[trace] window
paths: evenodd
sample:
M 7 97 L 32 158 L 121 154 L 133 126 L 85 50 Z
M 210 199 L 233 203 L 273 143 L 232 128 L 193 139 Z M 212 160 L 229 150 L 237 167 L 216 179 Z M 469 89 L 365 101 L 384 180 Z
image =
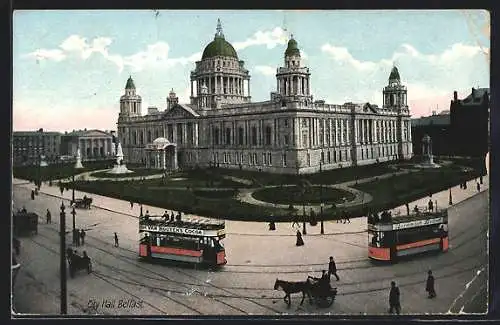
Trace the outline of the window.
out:
M 244 157 L 243 153 L 240 153 L 240 163 L 243 164 L 244 162 Z
M 311 164 L 310 158 L 310 154 L 308 152 L 307 155 L 307 163 L 309 167 Z
M 242 127 L 239 127 L 238 130 L 238 143 L 239 145 L 243 145 L 244 143 L 244 131 Z
M 342 161 L 342 151 L 339 151 L 339 161 Z
M 226 134 L 225 141 L 226 139 L 225 144 L 227 145 L 231 144 L 231 130 L 230 128 L 226 128 L 226 132 L 225 136 Z
M 271 145 L 271 139 L 272 131 L 270 126 L 266 126 L 265 131 L 265 145 Z
M 257 144 L 257 129 L 255 126 L 251 128 L 251 135 L 252 141 L 252 145 L 256 146 Z
M 251 165 L 253 164 L 253 161 L 252 156 L 253 158 L 252 154 L 249 153 L 248 155 L 249 159 L 248 160 L 248 164 Z
M 324 163 L 325 161 L 325 160 L 324 157 L 325 159 L 324 153 L 325 152 L 321 152 L 321 163 Z
M 284 145 L 289 145 L 289 135 L 285 135 L 284 138 Z
M 284 119 L 284 126 L 287 127 L 289 126 L 289 122 L 288 119 Z
M 282 158 L 282 162 L 284 167 L 288 166 L 287 165 L 287 157 L 286 153 L 283 153 Z
M 266 154 L 264 153 L 262 153 L 262 164 L 265 165 L 267 164 Z
M 140 132 L 139 136 L 140 142 L 139 142 L 141 145 L 144 144 L 144 136 L 143 132 Z
M 302 127 L 307 127 L 308 126 L 307 119 L 308 118 L 303 118 L 302 121 Z
M 232 157 L 231 153 L 227 153 L 227 160 L 230 165 L 231 163 L 231 159 L 232 161 L 231 155 Z
M 331 163 L 331 155 L 329 150 L 327 153 L 327 162 L 330 163 Z
M 271 166 L 272 166 L 272 154 L 270 153 L 268 153 L 268 165 Z
M 304 132 L 303 135 L 303 145 L 304 147 L 308 147 L 308 136 L 306 132 Z
M 253 156 L 253 164 L 257 165 L 258 164 L 257 157 L 257 153 L 254 153 Z
M 150 130 L 148 130 L 147 137 L 147 142 L 150 143 L 152 142 L 152 135 Z
M 213 142 L 215 145 L 219 145 L 219 128 L 215 127 L 214 130 L 214 134 L 213 132 L 214 137 Z

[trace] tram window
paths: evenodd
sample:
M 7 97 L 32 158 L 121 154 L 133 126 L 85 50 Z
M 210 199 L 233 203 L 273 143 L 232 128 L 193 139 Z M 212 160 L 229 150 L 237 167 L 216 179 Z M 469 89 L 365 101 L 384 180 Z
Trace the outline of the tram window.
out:
M 421 227 L 409 229 L 400 230 L 397 234 L 397 240 L 398 244 L 403 244 L 420 241 L 435 238 L 440 237 L 441 233 L 438 225 L 433 225 L 431 226 Z

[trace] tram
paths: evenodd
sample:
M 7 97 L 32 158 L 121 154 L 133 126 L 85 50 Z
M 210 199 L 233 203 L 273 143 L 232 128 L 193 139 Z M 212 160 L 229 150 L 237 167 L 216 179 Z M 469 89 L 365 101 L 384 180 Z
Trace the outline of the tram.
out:
M 420 210 L 416 208 L 413 214 L 399 217 L 393 217 L 385 210 L 381 215 L 375 214 L 368 216 L 368 255 L 370 259 L 383 261 L 396 262 L 398 257 L 412 255 L 430 251 L 439 251 L 446 252 L 449 246 L 448 223 L 448 215 L 446 209 L 431 211 Z
M 222 241 L 225 237 L 225 222 L 206 218 L 196 217 L 187 218 L 183 216 L 182 220 L 170 220 L 162 216 L 146 216 L 140 218 L 139 223 L 140 242 L 139 247 L 139 257 L 146 259 L 160 259 L 199 264 L 204 264 L 212 267 L 225 265 L 227 263 L 225 251 Z

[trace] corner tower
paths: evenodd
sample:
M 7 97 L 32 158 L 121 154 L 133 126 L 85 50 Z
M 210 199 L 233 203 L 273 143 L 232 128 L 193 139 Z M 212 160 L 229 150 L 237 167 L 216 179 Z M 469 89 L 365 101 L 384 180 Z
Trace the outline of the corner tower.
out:
M 277 92 L 283 101 L 284 102 L 291 100 L 298 100 L 307 103 L 312 101 L 312 97 L 310 93 L 310 77 L 309 68 L 301 66 L 301 55 L 296 41 L 292 34 L 284 54 L 284 67 L 279 67 L 276 75 L 277 83 Z
M 217 25 L 215 36 L 213 41 L 206 46 L 203 52 L 201 61 L 197 61 L 195 70 L 191 72 L 191 104 L 205 109 L 216 108 L 220 108 L 224 105 L 229 104 L 238 104 L 250 102 L 250 76 L 248 71 L 244 67 L 244 61 L 239 60 L 236 51 L 232 45 L 226 41 L 223 32 L 221 23 L 219 18 Z M 202 86 L 206 86 L 207 93 L 202 92 Z
M 402 85 L 399 72 L 396 66 L 393 66 L 388 80 L 388 84 L 383 91 L 383 108 L 393 112 L 397 113 L 396 124 L 396 137 L 398 152 L 398 159 L 408 159 L 412 157 L 412 146 L 411 131 L 410 114 L 407 102 L 407 90 L 406 86 Z
M 401 107 L 407 107 L 407 91 L 406 86 L 402 85 L 399 72 L 396 66 L 393 66 L 388 80 L 388 84 L 383 90 L 383 107 L 390 110 L 397 110 Z
M 125 94 L 120 97 L 120 110 L 119 117 L 132 117 L 141 115 L 141 106 L 142 100 L 140 96 L 136 94 L 136 90 L 134 82 L 130 75 L 126 83 L 125 90 Z

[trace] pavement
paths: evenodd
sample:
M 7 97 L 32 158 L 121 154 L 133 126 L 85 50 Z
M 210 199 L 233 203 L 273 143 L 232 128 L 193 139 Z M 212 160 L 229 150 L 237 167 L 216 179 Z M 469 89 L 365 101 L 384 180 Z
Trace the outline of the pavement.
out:
M 94 273 L 81 272 L 73 279 L 68 278 L 68 313 L 74 315 L 267 315 L 306 314 L 367 315 L 386 314 L 390 281 L 395 280 L 401 288 L 402 314 L 431 314 L 477 312 L 483 304 L 478 304 L 486 293 L 488 256 L 487 252 L 488 206 L 489 184 L 486 176 L 479 194 L 473 182 L 469 182 L 467 191 L 456 187 L 451 189 L 453 205 L 449 206 L 449 190 L 434 194 L 431 199 L 438 201 L 438 207 L 447 207 L 449 212 L 450 250 L 443 254 L 427 254 L 393 265 L 375 264 L 367 258 L 366 218 L 357 218 L 346 224 L 329 221 L 325 223 L 325 235 L 320 235 L 319 226 L 312 227 L 308 224 L 303 246 L 295 247 L 295 232 L 303 226 L 293 227 L 291 223 L 276 223 L 276 231 L 269 231 L 266 223 L 226 221 L 227 238 L 223 242 L 226 249 L 228 264 L 217 271 L 167 264 L 149 264 L 138 260 L 138 224 L 139 206 L 126 201 L 75 191 L 77 199 L 86 194 L 94 199 L 91 210 L 77 210 L 76 227 L 88 229 L 84 248 L 93 261 Z M 57 186 L 42 186 L 40 195 L 31 201 L 30 194 L 33 185 L 20 180 L 14 180 L 13 193 L 14 209 L 24 207 L 41 215 L 38 235 L 21 238 L 21 254 L 18 261 L 23 264 L 16 280 L 14 301 L 17 312 L 41 314 L 59 314 L 59 208 L 63 199 L 67 206 L 72 191 L 64 192 L 62 197 Z M 339 291 L 336 301 L 330 308 L 320 309 L 306 302 L 299 307 L 300 295 L 292 295 L 292 307 L 287 308 L 281 291 L 273 290 L 274 280 L 303 281 L 309 275 L 319 276 L 322 269 L 327 269 L 329 256 L 335 256 L 340 280 L 331 282 Z M 432 269 L 436 279 L 437 298 L 431 300 L 426 298 L 425 287 L 427 269 Z M 149 210 L 150 214 L 163 214 L 164 209 L 143 205 L 143 211 Z M 44 224 L 46 208 L 52 212 L 52 224 Z M 426 206 L 428 197 L 410 203 L 411 208 L 415 205 Z M 113 232 L 119 233 L 120 247 L 113 247 Z M 71 230 L 71 215 L 67 213 L 67 230 Z

